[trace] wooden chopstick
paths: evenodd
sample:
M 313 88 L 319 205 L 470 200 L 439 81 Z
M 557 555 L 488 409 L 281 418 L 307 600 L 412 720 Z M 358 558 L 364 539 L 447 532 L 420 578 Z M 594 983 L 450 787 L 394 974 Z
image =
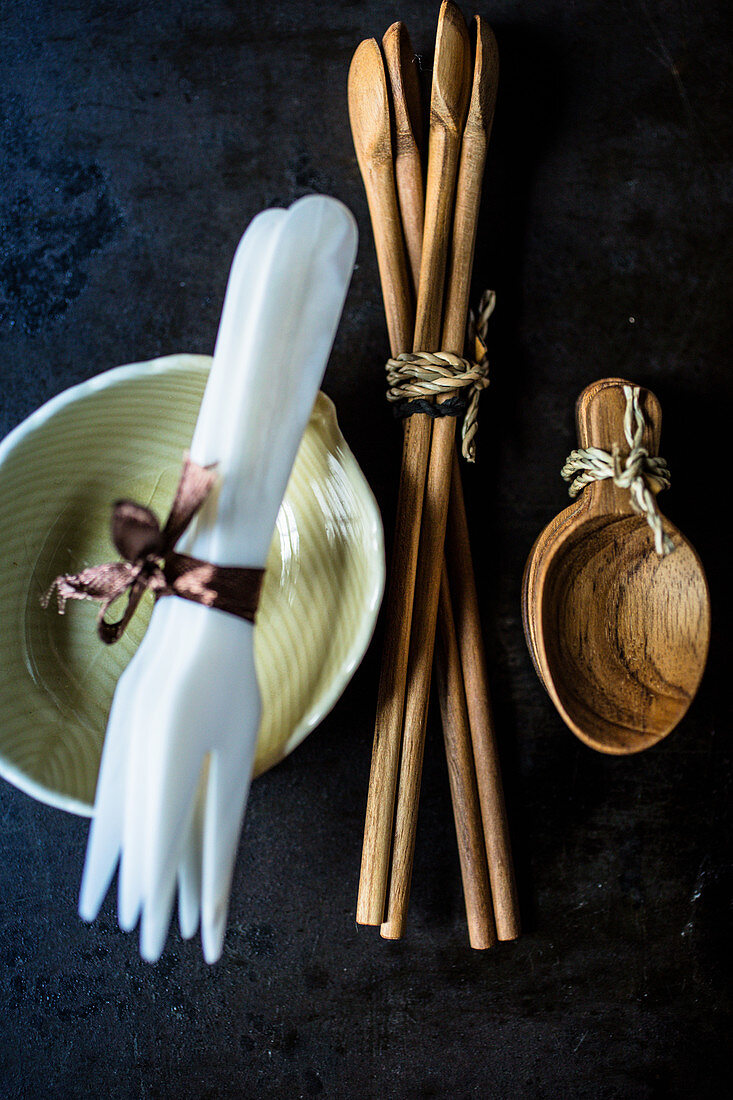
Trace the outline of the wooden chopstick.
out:
M 486 949 L 495 946 L 496 934 L 484 839 L 461 663 L 456 636 L 447 568 L 444 561 L 441 574 L 438 623 L 439 627 L 436 642 L 436 675 L 450 785 L 470 943 L 474 949 Z
M 417 298 L 422 252 L 424 216 L 424 193 L 421 150 L 423 129 L 420 91 L 417 62 L 405 24 L 398 21 L 391 25 L 383 36 L 382 44 L 391 91 L 394 128 L 393 156 L 396 190 L 412 282 L 413 295 Z M 411 350 L 409 340 L 399 351 Z M 414 329 L 414 315 L 411 320 L 411 336 Z
M 447 560 L 452 605 L 472 740 L 473 754 L 497 936 L 500 941 L 516 939 L 520 934 L 520 917 L 506 810 L 486 666 L 486 662 L 458 456 L 454 449 L 445 556 Z
M 446 752 L 470 943 L 476 949 L 489 948 L 496 942 L 482 825 L 461 667 L 449 595 L 444 599 L 442 586 L 439 610 L 439 630 L 436 662 Z M 392 25 L 382 39 L 392 95 L 391 99 L 395 129 L 394 150 L 396 191 L 412 270 L 419 269 L 423 228 L 423 197 L 421 159 L 416 135 L 421 131 L 421 108 L 414 56 L 406 27 L 399 22 Z M 446 573 L 443 581 L 448 594 L 448 578 Z
M 435 484 L 436 471 L 429 462 L 424 494 L 407 674 L 401 762 L 396 801 L 391 873 L 385 919 L 380 929 L 383 937 L 393 939 L 403 936 L 409 896 L 424 745 L 425 727 L 433 657 L 441 565 L 448 506 L 449 483 Z M 453 200 L 470 89 L 470 41 L 463 17 L 452 0 L 444 0 L 439 17 L 433 73 L 424 231 L 413 350 L 436 350 L 441 338 L 442 303 L 453 210 Z M 432 456 L 436 432 L 444 434 L 449 427 L 448 440 L 452 440 L 454 417 L 444 417 L 434 420 L 431 447 Z
M 384 915 L 389 876 L 394 804 L 399 768 L 407 663 L 425 474 L 429 457 L 432 423 L 423 415 L 407 418 L 405 425 L 390 579 L 385 602 L 385 628 L 356 915 L 359 924 L 380 925 Z M 378 43 L 373 39 L 361 42 L 352 59 L 348 85 L 350 121 L 358 160 L 367 195 L 377 254 L 390 346 L 394 355 L 411 346 L 413 310 L 393 173 L 388 94 L 383 58 Z
M 421 764 L 442 563 L 453 462 L 455 418 L 445 416 L 435 421 L 424 499 L 408 671 L 403 738 L 403 759 L 397 793 L 395 835 L 387 915 L 381 934 L 396 939 L 404 932 L 415 840 Z M 498 61 L 495 40 L 487 25 L 479 23 L 471 100 L 461 142 L 461 154 L 456 191 L 447 290 L 441 349 L 462 354 L 475 241 L 484 167 L 496 96 Z M 428 167 L 428 196 L 430 191 L 430 160 Z
M 432 424 L 423 414 L 410 417 L 405 432 L 399 506 L 393 556 L 368 801 L 356 921 L 371 924 L 383 920 L 389 870 L 390 839 L 397 772 L 405 763 L 403 739 L 402 766 L 398 762 L 409 653 L 410 631 L 424 487 Z M 434 90 L 430 141 L 433 182 L 429 165 L 426 222 L 413 349 L 436 347 L 439 340 L 451 204 L 460 149 L 460 138 L 468 102 L 468 60 L 471 48 L 462 16 L 451 0 L 444 0 L 439 17 L 433 82 Z M 364 96 L 374 90 L 362 78 L 371 59 L 371 77 L 380 82 L 380 101 L 369 103 L 382 121 L 381 101 L 384 72 L 373 53 L 377 43 L 362 43 L 353 57 L 349 77 L 349 106 L 357 153 L 374 220 L 377 188 L 386 191 L 391 134 L 379 132 L 369 148 L 360 150 L 354 120 Z M 393 290 L 382 283 L 388 320 L 394 312 Z M 416 772 L 419 784 L 422 745 L 416 745 L 419 755 Z M 374 172 L 379 171 L 379 185 L 375 185 Z M 459 117 L 450 113 L 457 103 Z
M 453 447 L 444 442 L 445 428 L 433 436 L 430 462 L 439 461 L 444 478 L 451 481 L 448 558 L 471 731 L 498 939 L 513 940 L 520 935 L 519 909 L 490 695 L 459 464 Z M 499 64 L 497 43 L 490 26 L 476 15 L 476 59 L 472 99 L 464 133 L 456 198 L 453 245 L 442 343 L 450 350 L 464 333 L 484 169 L 496 100 Z M 486 74 L 482 85 L 480 69 Z
M 380 690 L 357 911 L 358 922 L 376 924 L 382 921 L 389 863 L 393 807 L 399 757 L 406 665 L 405 636 L 409 631 L 419 525 L 409 521 L 419 510 L 431 423 L 419 415 L 406 420 L 393 568 L 387 602 L 387 640 Z M 414 137 L 419 128 L 417 84 L 407 33 L 397 24 L 383 38 L 390 71 L 399 63 L 402 69 L 402 91 L 410 105 L 403 116 L 395 109 L 396 138 L 394 160 L 403 164 L 395 196 L 388 120 L 365 138 L 355 131 L 354 138 L 372 217 L 392 355 L 409 346 L 412 316 L 398 204 L 412 244 L 413 264 L 421 249 L 422 185 Z M 450 573 L 469 715 L 499 938 L 514 938 L 519 930 L 514 881 L 492 720 L 462 489 L 458 476 L 450 500 L 449 537 Z M 377 42 L 363 42 L 356 52 L 349 77 L 349 106 L 354 130 L 354 101 L 360 94 L 370 97 L 365 116 L 384 119 L 389 111 L 385 78 Z M 475 946 L 488 942 L 493 933 L 483 931 L 470 936 Z M 457 684 L 461 679 L 454 668 L 445 672 Z M 465 897 L 480 896 L 472 887 L 464 887 Z M 463 854 L 460 866 L 477 866 Z M 457 819 L 457 836 L 468 835 Z

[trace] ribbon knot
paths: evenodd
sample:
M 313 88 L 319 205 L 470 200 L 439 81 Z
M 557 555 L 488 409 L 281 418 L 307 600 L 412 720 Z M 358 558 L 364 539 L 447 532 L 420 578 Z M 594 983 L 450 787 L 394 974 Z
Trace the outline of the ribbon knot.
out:
M 175 551 L 175 545 L 207 498 L 216 479 L 215 467 L 200 467 L 186 454 L 174 500 L 165 526 L 161 528 L 158 519 L 149 508 L 129 500 L 119 500 L 112 507 L 111 538 L 123 560 L 90 567 L 76 574 L 63 574 L 56 577 L 40 602 L 46 608 L 55 589 L 59 613 L 63 614 L 68 599 L 89 599 L 101 602 L 96 625 L 100 639 L 107 644 L 113 644 L 122 636 L 145 591 L 151 591 L 156 600 L 164 596 L 174 595 L 254 621 L 264 570 L 215 565 Z M 117 622 L 108 622 L 105 617 L 108 607 L 127 592 L 125 612 Z

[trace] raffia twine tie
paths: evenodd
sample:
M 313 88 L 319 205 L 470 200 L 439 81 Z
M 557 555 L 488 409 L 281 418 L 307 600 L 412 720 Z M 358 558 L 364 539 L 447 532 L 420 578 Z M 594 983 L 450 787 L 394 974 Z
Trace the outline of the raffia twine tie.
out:
M 116 643 L 123 634 L 145 591 L 150 590 L 156 599 L 173 595 L 253 621 L 257 607 L 264 573 L 263 569 L 216 565 L 175 551 L 174 546 L 203 504 L 212 488 L 216 477 L 215 468 L 198 466 L 186 453 L 175 497 L 167 520 L 162 530 L 154 513 L 146 507 L 129 500 L 119 500 L 112 507 L 111 534 L 113 543 L 124 560 L 90 567 L 78 573 L 58 575 L 40 601 L 46 608 L 55 589 L 59 613 L 63 614 L 67 600 L 94 600 L 101 604 L 97 620 L 98 637 L 106 644 Z M 127 593 L 128 601 L 121 619 L 116 622 L 106 621 L 105 612 L 116 600 Z
M 395 414 L 404 417 L 423 412 L 429 416 L 460 415 L 465 412 L 462 427 L 462 454 L 467 461 L 475 463 L 475 438 L 478 428 L 478 406 L 480 394 L 489 384 L 489 364 L 485 339 L 489 319 L 494 310 L 496 297 L 494 291 L 486 290 L 480 301 L 476 316 L 472 310 L 469 316 L 468 345 L 475 347 L 476 362 L 445 351 L 402 353 L 386 362 L 387 400 L 395 405 Z M 435 403 L 428 399 L 445 394 L 453 395 L 443 402 Z
M 622 388 L 626 399 L 624 419 L 624 432 L 630 452 L 625 460 L 621 461 L 618 445 L 614 443 L 611 453 L 595 447 L 572 450 L 560 474 L 569 483 L 569 496 L 574 499 L 590 482 L 609 479 L 618 487 L 629 491 L 633 510 L 645 517 L 654 535 L 656 553 L 664 557 L 675 548 L 672 539 L 665 533 L 656 501 L 656 493 L 670 486 L 671 480 L 667 463 L 663 458 L 650 455 L 640 443 L 646 422 L 639 403 L 640 387 L 627 385 Z

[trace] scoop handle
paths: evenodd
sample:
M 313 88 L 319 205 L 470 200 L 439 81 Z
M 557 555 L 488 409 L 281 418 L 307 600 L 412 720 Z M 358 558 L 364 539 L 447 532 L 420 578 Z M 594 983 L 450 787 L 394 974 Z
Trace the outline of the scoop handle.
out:
M 612 454 L 615 445 L 622 460 L 628 456 L 630 448 L 624 432 L 624 420 L 627 402 L 623 387 L 635 385 L 621 378 L 607 378 L 595 382 L 582 391 L 576 403 L 576 421 L 579 448 L 596 447 Z M 587 511 L 602 515 L 612 513 L 627 514 L 633 512 L 629 490 L 619 488 L 610 480 L 592 482 L 583 494 Z M 640 386 L 639 403 L 645 422 L 641 441 L 650 456 L 657 456 L 659 452 L 661 429 L 661 407 L 655 394 Z
M 579 396 L 576 405 L 576 420 L 579 448 L 594 446 L 610 452 L 615 442 L 622 458 L 628 455 L 629 448 L 624 431 L 624 418 L 626 407 L 625 386 L 634 386 L 631 382 L 618 378 L 606 378 L 589 385 Z M 661 435 L 661 409 L 658 399 L 650 390 L 640 387 L 640 406 L 645 418 L 645 425 L 642 443 L 652 457 L 658 455 Z

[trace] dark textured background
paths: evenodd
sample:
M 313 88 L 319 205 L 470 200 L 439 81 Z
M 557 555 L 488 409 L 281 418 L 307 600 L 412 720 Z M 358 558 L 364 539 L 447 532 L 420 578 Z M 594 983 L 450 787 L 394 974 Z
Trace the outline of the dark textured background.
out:
M 726 571 L 731 555 L 718 526 L 728 495 L 731 124 L 726 66 L 731 36 L 726 1 L 518 0 L 481 8 L 497 30 L 502 69 L 475 283 L 496 287 L 499 304 L 491 335 L 492 387 L 482 413 L 479 465 L 466 479 L 526 932 L 519 942 L 482 955 L 468 949 L 439 725 L 433 716 L 428 737 L 409 931 L 403 943 L 388 944 L 353 922 L 378 666 L 379 639 L 331 716 L 293 756 L 254 785 L 242 838 L 224 960 L 212 969 L 174 932 L 158 966 L 141 963 L 135 938 L 117 930 L 111 898 L 95 925 L 83 926 L 75 909 L 88 824 L 0 786 L 0 1095 L 11 1097 L 515 1097 L 724 1096 L 730 1086 L 731 770 Z M 0 156 L 0 430 L 3 434 L 54 393 L 114 365 L 177 351 L 211 352 L 230 260 L 239 236 L 256 211 L 315 190 L 337 195 L 355 211 L 362 237 L 357 267 L 325 385 L 392 529 L 400 434 L 384 407 L 380 366 L 387 347 L 370 231 L 347 123 L 345 81 L 354 46 L 401 16 L 428 65 L 438 3 L 249 3 L 0 1 L 2 140 Z M 638 758 L 608 759 L 583 747 L 563 727 L 533 673 L 522 636 L 519 601 L 522 566 L 536 533 L 567 501 L 557 472 L 573 442 L 572 403 L 586 382 L 617 373 L 655 388 L 666 415 L 662 446 L 674 476 L 662 506 L 697 545 L 708 568 L 714 601 L 714 639 L 707 676 L 689 715 L 668 741 Z

